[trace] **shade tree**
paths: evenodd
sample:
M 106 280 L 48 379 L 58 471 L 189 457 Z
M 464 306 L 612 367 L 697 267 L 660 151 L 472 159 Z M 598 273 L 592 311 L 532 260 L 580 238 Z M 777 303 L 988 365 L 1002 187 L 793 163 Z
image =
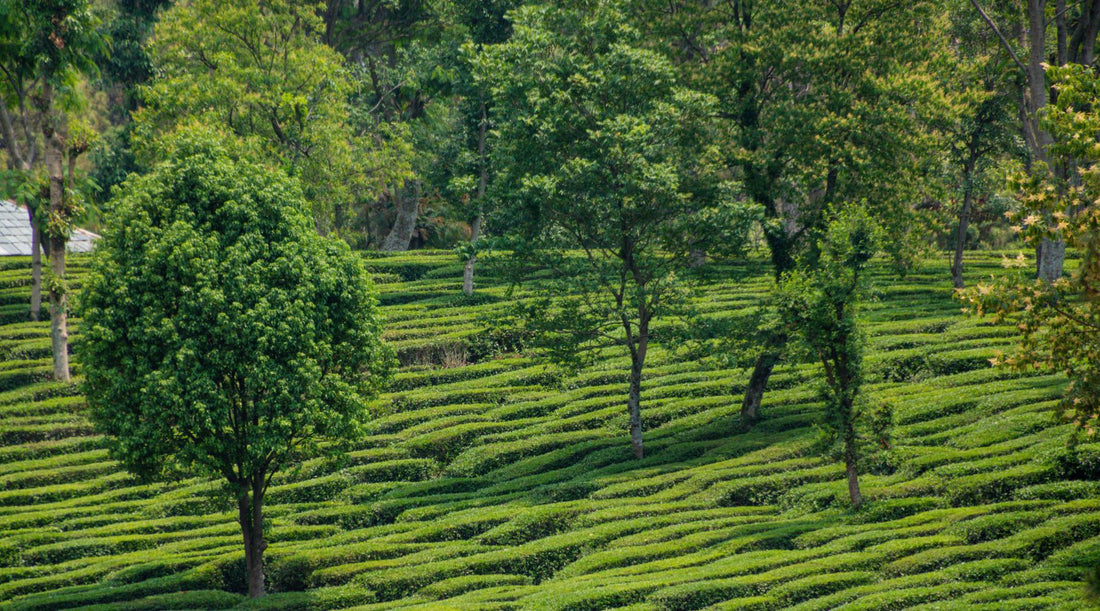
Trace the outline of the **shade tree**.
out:
M 255 161 L 226 145 L 225 133 L 209 127 L 187 126 L 175 136 L 170 155 L 142 176 L 132 176 L 116 193 L 112 215 L 94 259 L 81 300 L 83 339 L 79 352 L 86 376 L 85 390 L 96 427 L 109 437 L 110 453 L 132 472 L 148 479 L 164 479 L 186 474 L 218 478 L 237 505 L 251 597 L 264 594 L 264 498 L 274 475 L 303 459 L 332 447 L 324 441 L 354 439 L 368 414 L 367 403 L 387 381 L 394 354 L 380 339 L 382 330 L 373 287 L 361 263 L 342 241 L 317 237 L 301 187 L 276 167 Z
M 0 60 L 4 81 L 0 88 L 4 106 L 0 119 L 5 147 L 22 188 L 19 199 L 28 206 L 32 231 L 39 236 L 49 260 L 49 270 L 44 274 L 40 272 L 39 243 L 32 243 L 35 264 L 32 316 L 36 316 L 43 288 L 47 291 L 51 325 L 51 346 L 54 380 L 70 380 L 68 333 L 69 294 L 66 282 L 66 247 L 74 220 L 81 213 L 83 193 L 77 180 L 77 158 L 87 152 L 95 133 L 80 119 L 79 110 L 82 104 L 81 77 L 97 73 L 94 57 L 101 53 L 106 41 L 97 29 L 99 21 L 87 0 L 48 0 L 31 3 L 6 1 L 0 5 Z M 35 174 L 40 168 L 42 172 L 41 182 Z
M 1100 81 L 1089 66 L 1071 65 L 1049 69 L 1058 97 L 1049 107 L 1042 127 L 1052 138 L 1047 150 L 1053 166 L 1068 170 L 1070 179 L 1051 169 L 1023 174 L 1017 178 L 1018 209 L 1011 217 L 1029 245 L 1036 245 L 1059 234 L 1081 256 L 1076 270 L 1051 282 L 1021 271 L 1026 262 L 1022 255 L 1008 266 L 1022 269 L 983 281 L 962 295 L 972 312 L 1015 324 L 1021 336 L 1014 352 L 999 355 L 993 362 L 1016 370 L 1044 369 L 1064 372 L 1071 381 L 1066 390 L 1061 414 L 1094 436 L 1100 426 L 1100 246 L 1100 209 L 1097 204 L 1100 193 L 1100 150 L 1095 139 L 1100 130 Z
M 648 38 L 673 60 L 684 82 L 715 97 L 721 160 L 745 198 L 763 209 L 763 229 L 776 279 L 796 268 L 802 251 L 812 246 L 815 236 L 848 206 L 866 207 L 873 218 L 890 228 L 884 250 L 903 266 L 924 239 L 914 209 L 926 196 L 922 193 L 937 140 L 929 125 L 945 108 L 944 94 L 930 67 L 942 34 L 932 3 L 859 0 L 840 2 L 636 2 L 634 19 L 653 34 Z M 781 326 L 769 325 L 757 340 L 760 347 L 741 405 L 742 420 L 749 423 L 759 418 L 762 399 L 772 372 L 780 360 L 788 339 Z
M 823 369 L 822 397 L 824 401 L 822 424 L 827 449 L 837 448 L 845 465 L 849 498 L 853 508 L 858 509 L 864 502 L 858 479 L 865 452 L 884 439 L 881 410 L 873 416 L 869 407 L 872 403 L 865 397 L 863 355 L 866 339 L 860 329 L 858 315 L 862 300 L 866 298 L 868 265 L 881 246 L 881 232 L 865 208 L 848 208 L 831 221 L 815 244 L 802 255 L 809 260 L 781 276 L 776 295 L 777 306 L 788 336 L 799 340 L 810 355 Z M 869 439 L 860 430 L 874 427 L 876 434 Z
M 713 99 L 680 86 L 671 62 L 641 44 L 641 32 L 629 25 L 624 2 L 568 2 L 552 5 L 524 6 L 512 13 L 514 33 L 507 42 L 486 48 L 479 61 L 478 72 L 490 85 L 497 114 L 492 156 L 498 173 L 492 190 L 500 200 L 493 224 L 512 237 L 515 253 L 522 265 L 550 271 L 551 285 L 537 302 L 527 321 L 560 356 L 573 357 L 607 345 L 622 346 L 630 357 L 627 408 L 631 441 L 635 457 L 643 458 L 642 381 L 655 320 L 671 310 L 682 295 L 682 276 L 691 250 L 700 246 L 706 235 L 692 231 L 695 216 L 720 205 L 736 207 L 738 203 L 713 200 L 716 180 L 706 165 Z

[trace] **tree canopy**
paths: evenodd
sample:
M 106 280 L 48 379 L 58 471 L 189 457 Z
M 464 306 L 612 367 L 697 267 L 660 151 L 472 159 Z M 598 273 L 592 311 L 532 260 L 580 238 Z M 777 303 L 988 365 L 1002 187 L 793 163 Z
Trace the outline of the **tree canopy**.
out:
M 184 471 L 223 479 L 240 504 L 252 591 L 262 591 L 262 499 L 273 475 L 298 459 L 318 451 L 322 439 L 354 437 L 368 414 L 367 402 L 387 380 L 393 355 L 380 339 L 381 329 L 373 289 L 360 263 L 342 242 L 322 239 L 313 232 L 300 186 L 277 169 L 247 159 L 219 143 L 221 132 L 191 127 L 177 136 L 171 155 L 146 175 L 130 179 L 120 191 L 82 299 L 83 341 L 80 353 L 86 376 L 86 390 L 96 424 L 112 437 L 112 453 L 134 472 L 153 479 Z

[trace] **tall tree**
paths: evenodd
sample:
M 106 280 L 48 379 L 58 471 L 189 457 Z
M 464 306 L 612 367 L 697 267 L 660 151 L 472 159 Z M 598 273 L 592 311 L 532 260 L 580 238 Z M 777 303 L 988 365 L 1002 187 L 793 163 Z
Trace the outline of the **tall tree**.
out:
M 40 181 L 34 170 L 41 168 L 41 114 L 31 98 L 41 86 L 42 76 L 33 55 L 29 53 L 29 36 L 34 35 L 28 26 L 29 14 L 16 8 L 18 3 L 8 2 L 0 10 L 0 67 L 3 77 L 0 87 L 3 102 L 0 106 L 0 131 L 12 179 L 7 181 L 12 199 L 26 208 L 32 232 L 32 291 L 30 314 L 31 320 L 38 321 L 41 310 L 42 273 L 42 252 L 44 248 L 37 212 L 41 196 Z
M 819 242 L 804 254 L 813 261 L 800 261 L 801 265 L 783 275 L 777 292 L 780 311 L 790 333 L 801 338 L 825 371 L 824 396 L 825 408 L 824 429 L 834 444 L 839 445 L 845 465 L 850 502 L 856 510 L 862 505 L 863 499 L 859 484 L 860 461 L 863 450 L 859 432 L 860 420 L 869 420 L 863 393 L 863 368 L 862 359 L 865 340 L 859 328 L 857 314 L 866 286 L 865 272 L 881 241 L 874 223 L 864 209 L 849 209 L 832 221 Z
M 1048 109 L 1043 125 L 1053 139 L 1048 151 L 1054 167 L 1069 168 L 1074 188 L 1068 188 L 1066 179 L 1052 171 L 1029 173 L 1019 178 L 1019 211 L 1012 217 L 1030 244 L 1060 233 L 1080 254 L 1080 263 L 1072 273 L 1053 282 L 1010 273 L 965 292 L 964 296 L 975 313 L 1014 323 L 1021 335 L 1016 352 L 997 357 L 996 363 L 1023 371 L 1035 367 L 1065 372 L 1071 382 L 1066 391 L 1062 414 L 1075 422 L 1093 437 L 1100 428 L 1100 253 L 1100 156 L 1096 144 L 1096 134 L 1100 132 L 1100 80 L 1091 68 L 1072 64 L 1050 70 L 1058 96 Z
M 0 60 L 6 70 L 11 68 L 5 93 L 5 103 L 15 97 L 23 132 L 21 152 L 8 109 L 2 114 L 5 142 L 12 141 L 7 150 L 21 154 L 13 159 L 21 171 L 30 171 L 37 147 L 41 146 L 48 187 L 48 210 L 31 217 L 32 226 L 38 225 L 50 263 L 50 273 L 44 285 L 48 292 L 54 379 L 66 381 L 70 379 L 68 347 L 68 293 L 66 285 L 66 247 L 74 218 L 80 210 L 80 196 L 75 187 L 76 158 L 87 150 L 90 134 L 72 114 L 80 105 L 79 76 L 97 72 L 93 59 L 106 43 L 97 30 L 98 21 L 87 0 L 47 0 L 25 3 L 6 0 L 0 7 L 5 61 Z M 41 140 L 28 132 L 31 125 L 37 125 Z M 34 216 L 43 218 L 40 224 Z
M 474 294 L 474 273 L 487 213 L 492 154 L 490 150 L 493 109 L 488 84 L 479 76 L 474 68 L 478 56 L 489 45 L 501 44 L 510 38 L 512 27 L 506 16 L 507 12 L 520 5 L 520 0 L 496 0 L 492 2 L 458 0 L 452 3 L 453 20 L 460 32 L 462 43 L 455 58 L 454 84 L 455 104 L 459 115 L 457 154 L 441 160 L 448 166 L 446 192 L 458 205 L 458 213 L 470 228 L 468 240 L 459 249 L 464 262 L 462 291 L 468 296 Z
M 276 168 L 236 156 L 223 142 L 226 134 L 206 128 L 187 127 L 176 137 L 171 155 L 146 175 L 131 177 L 116 195 L 115 210 L 96 253 L 82 301 L 84 339 L 80 352 L 87 380 L 85 388 L 96 426 L 111 437 L 112 454 L 135 473 L 150 479 L 180 471 L 223 479 L 238 506 L 251 597 L 264 594 L 264 497 L 273 476 L 299 459 L 319 452 L 318 440 L 354 436 L 367 415 L 366 403 L 387 379 L 393 357 L 382 341 L 375 292 L 360 262 L 342 241 L 321 239 L 311 227 L 308 208 L 299 185 Z
M 724 157 L 730 172 L 740 180 L 744 196 L 764 208 L 764 230 L 776 278 L 794 268 L 799 253 L 844 205 L 869 205 L 872 216 L 891 227 L 888 251 L 897 256 L 912 245 L 915 224 L 910 222 L 913 203 L 921 201 L 920 181 L 933 139 L 925 124 L 943 105 L 928 68 L 934 46 L 942 40 L 929 1 L 901 3 L 890 0 L 799 1 L 759 2 L 659 1 L 641 2 L 638 19 L 652 29 L 692 85 L 718 97 L 717 115 L 725 122 Z M 768 380 L 788 340 L 782 328 L 766 333 L 742 402 L 741 416 L 747 423 L 757 419 Z
M 509 228 L 516 237 L 516 254 L 524 261 L 551 270 L 554 284 L 533 322 L 569 354 L 610 342 L 624 347 L 631 360 L 627 406 L 631 441 L 636 458 L 643 458 L 642 381 L 654 321 L 674 304 L 678 295 L 678 272 L 683 269 L 697 234 L 688 230 L 691 218 L 705 207 L 707 195 L 695 181 L 707 171 L 702 165 L 712 99 L 678 86 L 671 63 L 658 54 L 641 47 L 640 31 L 628 26 L 623 3 L 579 1 L 519 8 L 513 15 L 515 31 L 509 42 L 485 49 L 479 70 L 491 84 L 498 122 L 494 148 L 499 173 L 495 187 L 501 200 L 496 222 Z
M 104 130 L 90 154 L 90 174 L 98 188 L 94 195 L 94 204 L 100 208 L 109 200 L 112 188 L 124 181 L 129 174 L 141 170 L 134 156 L 131 114 L 141 106 L 142 90 L 154 79 L 154 70 L 147 43 L 157 19 L 158 12 L 170 5 L 172 0 L 117 0 L 106 14 L 101 29 L 111 41 L 109 52 L 96 58 L 102 76 L 96 84 L 107 100 L 106 117 L 108 127 Z
M 324 14 L 325 40 L 346 58 L 356 87 L 353 97 L 353 125 L 358 129 L 375 135 L 376 140 L 394 151 L 390 156 L 392 165 L 404 169 L 384 177 L 370 209 L 364 210 L 362 222 L 370 244 L 387 251 L 401 251 L 409 248 L 420 219 L 420 210 L 427 191 L 423 178 L 441 161 L 436 154 L 441 112 L 433 113 L 431 106 L 438 96 L 446 91 L 451 80 L 448 73 L 454 69 L 453 39 L 445 15 L 451 3 L 419 0 L 326 0 Z
M 983 6 L 979 0 L 970 0 L 971 5 L 1001 41 L 1004 50 L 1025 77 L 1026 86 L 1021 92 L 1021 109 L 1023 132 L 1030 151 L 1032 163 L 1042 167 L 1050 161 L 1046 150 L 1052 143 L 1051 136 L 1042 123 L 1044 111 L 1050 100 L 1050 86 L 1044 69 L 1046 65 L 1061 66 L 1068 64 L 1090 65 L 1094 62 L 1097 37 L 1100 32 L 1100 0 L 1082 0 L 1067 4 L 1066 0 L 1058 0 L 1053 4 L 1047 0 L 1026 0 L 1016 8 L 1014 28 L 1022 33 L 1018 44 L 1003 32 L 1007 29 L 997 20 L 997 13 Z M 1056 231 L 1037 242 L 1037 277 L 1047 282 L 1053 282 L 1062 276 L 1066 243 Z M 1070 168 L 1054 168 L 1066 178 L 1071 172 Z M 1018 52 L 1020 47 L 1026 48 L 1026 55 Z
M 1027 154 L 1020 142 L 1017 91 L 1019 76 L 1016 68 L 1000 50 L 998 42 L 993 32 L 975 16 L 968 3 L 951 11 L 947 43 L 952 61 L 943 76 L 945 87 L 952 91 L 953 106 L 957 109 L 944 131 L 949 155 L 948 160 L 958 201 L 957 215 L 958 221 L 954 237 L 951 273 L 955 288 L 963 288 L 964 255 L 971 220 L 977 210 L 977 203 L 988 190 L 988 172 L 998 161 Z

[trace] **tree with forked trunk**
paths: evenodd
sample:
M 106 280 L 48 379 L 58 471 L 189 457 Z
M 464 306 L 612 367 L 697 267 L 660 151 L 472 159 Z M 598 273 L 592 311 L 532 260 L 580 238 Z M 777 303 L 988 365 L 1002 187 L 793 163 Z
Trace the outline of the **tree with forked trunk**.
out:
M 803 0 L 757 1 L 642 0 L 633 4 L 637 20 L 675 63 L 685 84 L 715 96 L 723 165 L 738 181 L 741 195 L 763 209 L 763 230 L 776 280 L 796 267 L 796 261 L 842 206 L 867 206 L 871 215 L 891 227 L 887 249 L 902 262 L 919 238 L 918 223 L 912 222 L 914 203 L 923 201 L 923 164 L 937 143 L 929 124 L 943 113 L 942 88 L 929 69 L 943 45 L 936 4 L 928 1 L 862 0 Z M 790 338 L 778 324 L 760 328 L 752 373 L 741 402 L 741 421 L 749 425 L 759 419 L 768 381 Z
M 625 2 L 577 3 L 521 8 L 513 12 L 514 35 L 507 42 L 484 49 L 476 69 L 493 94 L 496 130 L 492 148 L 496 175 L 493 190 L 499 196 L 492 225 L 517 238 L 512 246 L 520 262 L 551 271 L 550 285 L 527 313 L 526 320 L 562 360 L 578 365 L 595 350 L 611 345 L 624 347 L 630 358 L 627 405 L 629 435 L 635 457 L 643 458 L 642 385 L 655 322 L 681 299 L 681 274 L 689 265 L 690 254 L 709 238 L 696 221 L 721 205 L 735 209 L 741 204 L 719 199 L 715 176 L 701 154 L 709 137 L 712 98 L 678 86 L 670 61 L 640 45 L 639 31 L 629 26 Z

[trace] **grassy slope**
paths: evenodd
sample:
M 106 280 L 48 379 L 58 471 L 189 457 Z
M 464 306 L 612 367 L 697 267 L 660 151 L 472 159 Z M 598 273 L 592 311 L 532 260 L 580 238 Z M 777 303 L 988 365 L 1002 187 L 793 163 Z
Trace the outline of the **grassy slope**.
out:
M 961 317 L 940 264 L 889 285 L 868 312 L 873 395 L 897 406 L 897 472 L 863 477 L 868 507 L 856 515 L 846 510 L 842 467 L 810 451 L 818 408 L 811 366 L 780 368 L 765 402 L 766 420 L 750 433 L 736 433 L 736 397 L 747 373 L 707 370 L 655 348 L 643 394 L 648 458 L 630 461 L 624 405 L 626 359 L 611 351 L 597 368 L 562 381 L 535 358 L 512 356 L 460 367 L 406 366 L 385 401 L 388 408 L 342 465 L 317 460 L 282 478 L 270 493 L 269 585 L 278 592 L 255 604 L 227 591 L 242 588 L 242 554 L 234 514 L 217 500 L 214 484 L 193 480 L 153 486 L 136 483 L 111 460 L 87 421 L 78 388 L 49 383 L 48 325 L 19 322 L 28 290 L 26 260 L 4 260 L 0 274 L 0 599 L 2 608 L 35 609 L 309 608 L 538 609 L 727 609 L 1080 608 L 1082 567 L 1100 563 L 1100 482 L 1100 449 L 1083 445 L 1076 462 L 1064 460 L 1068 429 L 1049 416 L 1064 382 L 1056 376 L 1016 376 L 990 369 L 986 359 L 1012 342 L 1012 330 Z M 450 254 L 415 254 L 370 260 L 382 289 L 390 338 L 407 361 L 454 361 L 459 348 L 487 324 L 478 318 L 504 306 L 504 288 L 485 282 L 483 305 L 471 306 L 456 298 L 460 270 Z M 766 270 L 729 266 L 706 290 L 699 307 L 716 315 L 752 305 L 767 286 Z M 998 266 L 992 255 L 970 265 L 975 276 Z

